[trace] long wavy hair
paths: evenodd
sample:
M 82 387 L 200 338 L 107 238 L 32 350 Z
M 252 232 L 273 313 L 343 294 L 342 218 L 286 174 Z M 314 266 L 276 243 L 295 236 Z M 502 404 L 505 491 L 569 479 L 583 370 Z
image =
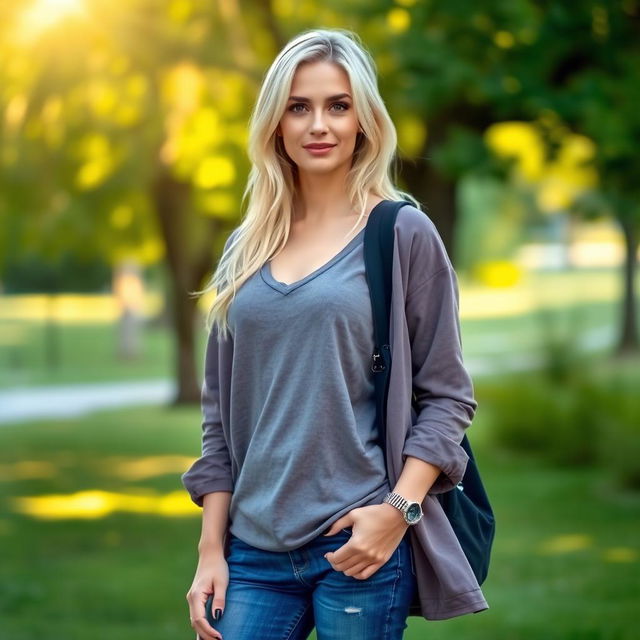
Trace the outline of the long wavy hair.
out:
M 247 210 L 239 225 L 228 239 L 217 267 L 207 286 L 196 294 L 203 294 L 215 289 L 217 293 L 207 316 L 206 326 L 209 332 L 217 324 L 219 337 L 227 338 L 229 330 L 227 312 L 238 288 L 268 260 L 279 253 L 285 246 L 290 232 L 298 169 L 286 153 L 281 136 L 276 136 L 276 130 L 286 108 L 294 75 L 300 63 L 328 61 L 342 66 L 350 81 L 354 106 L 362 130 L 357 136 L 351 166 L 346 179 L 348 197 L 354 210 L 360 213 L 350 233 L 358 227 L 365 213 L 368 193 L 389 200 L 409 200 L 420 210 L 419 202 L 412 196 L 398 189 L 390 175 L 394 165 L 397 143 L 397 133 L 378 89 L 377 70 L 374 60 L 361 43 L 359 36 L 350 30 L 337 29 L 312 29 L 301 32 L 287 43 L 272 63 L 265 76 L 249 122 L 248 154 L 251 164 L 247 185 L 242 197 L 242 204 L 248 199 Z

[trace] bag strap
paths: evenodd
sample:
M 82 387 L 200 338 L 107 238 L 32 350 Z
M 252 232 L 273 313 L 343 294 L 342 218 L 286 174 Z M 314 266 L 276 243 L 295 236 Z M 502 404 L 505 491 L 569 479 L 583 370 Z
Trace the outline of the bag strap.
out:
M 378 439 L 382 450 L 386 452 L 386 418 L 387 396 L 391 363 L 391 357 L 389 339 L 389 328 L 391 308 L 392 278 L 395 234 L 394 227 L 398 212 L 404 206 L 412 203 L 406 200 L 396 201 L 387 200 L 382 202 L 372 210 L 364 232 L 364 250 L 365 270 L 372 306 L 374 333 L 374 350 L 372 354 L 371 367 L 374 374 L 374 380 L 376 400 L 376 420 L 378 428 Z

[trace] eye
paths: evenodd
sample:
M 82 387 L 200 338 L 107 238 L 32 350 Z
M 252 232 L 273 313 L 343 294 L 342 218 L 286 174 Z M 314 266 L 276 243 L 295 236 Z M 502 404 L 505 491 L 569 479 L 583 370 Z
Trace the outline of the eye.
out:
M 301 113 L 297 108 L 302 107 L 306 108 L 306 104 L 302 103 L 295 103 L 289 107 L 288 111 L 295 113 Z M 349 108 L 349 104 L 342 102 L 337 102 L 332 104 L 332 107 L 338 106 L 341 107 L 338 111 L 347 111 Z

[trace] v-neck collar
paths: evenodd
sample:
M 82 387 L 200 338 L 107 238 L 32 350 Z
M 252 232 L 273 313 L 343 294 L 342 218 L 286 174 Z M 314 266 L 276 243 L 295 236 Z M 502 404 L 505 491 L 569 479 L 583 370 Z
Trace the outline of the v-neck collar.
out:
M 270 267 L 270 261 L 266 261 L 261 268 L 260 272 L 264 282 L 277 291 L 285 295 L 304 285 L 328 269 L 354 249 L 363 237 L 366 228 L 366 224 L 344 247 L 327 262 L 306 276 L 289 284 L 276 280 L 272 275 Z

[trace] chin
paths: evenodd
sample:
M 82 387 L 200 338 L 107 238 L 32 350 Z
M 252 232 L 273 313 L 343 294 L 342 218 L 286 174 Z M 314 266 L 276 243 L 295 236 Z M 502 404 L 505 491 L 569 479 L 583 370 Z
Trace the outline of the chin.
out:
M 333 163 L 330 165 L 327 164 L 322 166 L 314 165 L 316 166 L 303 165 L 299 165 L 299 169 L 300 168 L 305 172 L 309 174 L 326 174 L 336 170 L 341 166 L 341 163 Z

